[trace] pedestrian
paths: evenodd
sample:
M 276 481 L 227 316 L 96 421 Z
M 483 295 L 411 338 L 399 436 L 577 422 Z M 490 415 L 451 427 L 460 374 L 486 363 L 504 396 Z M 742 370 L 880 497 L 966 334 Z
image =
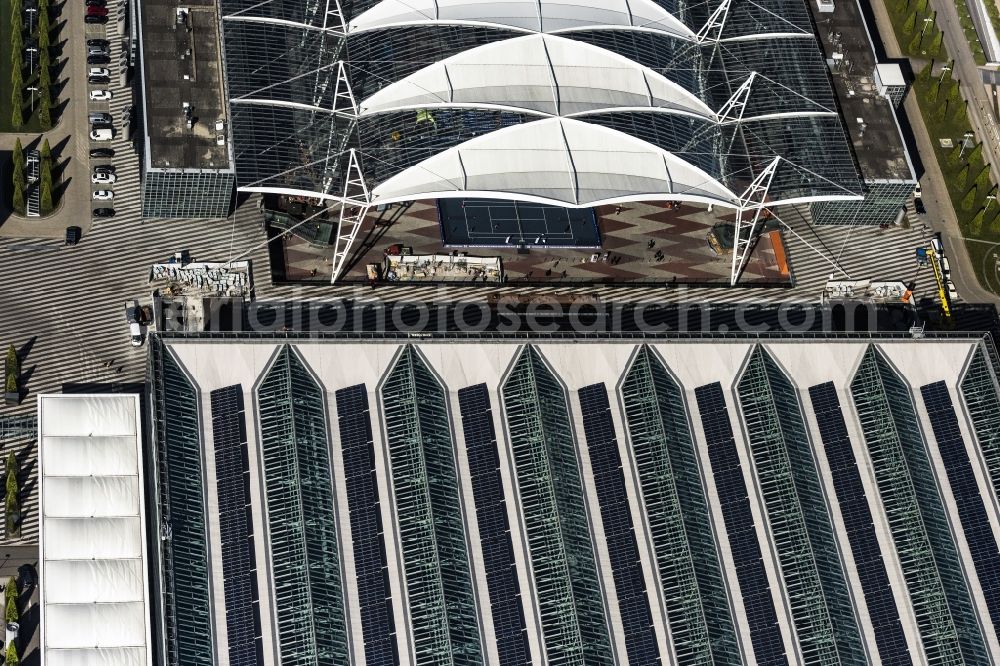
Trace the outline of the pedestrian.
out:
M 622 207 L 620 206 L 616 206 L 614 215 L 618 215 L 622 211 Z

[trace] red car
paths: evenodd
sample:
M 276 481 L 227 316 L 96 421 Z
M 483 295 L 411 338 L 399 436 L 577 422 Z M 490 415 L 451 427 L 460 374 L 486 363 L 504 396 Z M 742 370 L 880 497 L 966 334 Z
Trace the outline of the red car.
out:
M 108 14 L 108 9 L 104 7 L 94 6 L 88 6 L 86 9 L 86 14 L 89 16 L 97 16 L 106 17 Z

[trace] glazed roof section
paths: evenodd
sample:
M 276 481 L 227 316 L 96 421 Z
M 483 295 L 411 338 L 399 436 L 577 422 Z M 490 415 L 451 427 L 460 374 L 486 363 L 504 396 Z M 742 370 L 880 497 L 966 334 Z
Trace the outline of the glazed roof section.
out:
M 781 158 L 769 195 L 774 203 L 860 197 L 857 169 L 836 110 L 829 78 L 802 0 L 777 0 L 763 4 L 736 0 L 720 10 L 715 4 L 643 0 L 510 0 L 498 3 L 481 0 L 361 1 L 338 11 L 287 0 L 221 0 L 238 185 L 249 190 L 316 193 L 335 199 L 343 195 L 349 151 L 354 150 L 375 204 L 432 196 L 468 196 L 475 179 L 464 169 L 435 170 L 472 150 L 509 170 L 486 182 L 477 181 L 480 194 L 577 206 L 642 198 L 688 198 L 730 205 L 777 156 Z M 590 172 L 575 166 L 588 155 L 578 155 L 566 136 L 542 160 L 546 168 L 536 169 L 524 144 L 487 138 L 492 133 L 533 137 L 540 128 L 598 125 L 573 132 L 575 136 L 607 132 L 604 182 L 600 187 L 562 185 Z M 639 181 L 618 170 L 621 152 L 670 156 L 667 162 L 706 174 L 696 189 L 663 185 L 678 181 L 658 167 L 653 178 Z M 517 180 L 538 185 L 533 192 L 505 184 Z M 705 29 L 712 15 L 725 20 L 718 29 Z M 531 131 L 512 127 L 546 121 Z

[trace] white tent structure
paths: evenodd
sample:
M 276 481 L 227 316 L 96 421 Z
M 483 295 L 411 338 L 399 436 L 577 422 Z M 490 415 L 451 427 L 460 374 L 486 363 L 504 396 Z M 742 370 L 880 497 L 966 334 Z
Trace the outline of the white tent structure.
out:
M 238 188 L 242 190 L 324 199 L 340 210 L 332 278 L 338 277 L 369 207 L 420 199 L 483 198 L 523 201 L 573 208 L 640 200 L 681 200 L 736 209 L 738 244 L 733 256 L 732 282 L 739 277 L 764 207 L 862 199 L 863 191 L 804 0 L 487 0 L 363 0 L 326 2 L 326 10 L 300 0 L 272 0 L 262 3 L 221 0 Z
M 148 565 L 143 500 L 141 436 L 138 395 L 72 395 L 51 394 L 38 396 L 40 516 L 40 544 L 41 666 L 151 666 L 150 621 L 147 595 Z

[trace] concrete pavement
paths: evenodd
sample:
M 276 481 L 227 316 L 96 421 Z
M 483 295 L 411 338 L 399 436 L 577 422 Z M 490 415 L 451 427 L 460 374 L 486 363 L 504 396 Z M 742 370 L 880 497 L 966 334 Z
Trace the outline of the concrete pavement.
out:
M 84 4 L 80 3 L 62 3 L 62 15 L 53 24 L 62 24 L 59 42 L 65 40 L 61 59 L 66 60 L 60 72 L 65 84 L 59 94 L 59 104 L 65 103 L 57 126 L 40 137 L 36 134 L 0 134 L 0 151 L 12 151 L 17 138 L 21 139 L 22 145 L 39 144 L 46 137 L 62 169 L 63 192 L 59 209 L 52 215 L 45 218 L 29 218 L 17 216 L 0 203 L 0 236 L 28 238 L 36 237 L 59 238 L 64 236 L 66 225 L 78 225 L 87 233 L 91 223 L 89 168 L 89 143 L 87 119 L 87 105 L 88 91 L 86 78 Z

